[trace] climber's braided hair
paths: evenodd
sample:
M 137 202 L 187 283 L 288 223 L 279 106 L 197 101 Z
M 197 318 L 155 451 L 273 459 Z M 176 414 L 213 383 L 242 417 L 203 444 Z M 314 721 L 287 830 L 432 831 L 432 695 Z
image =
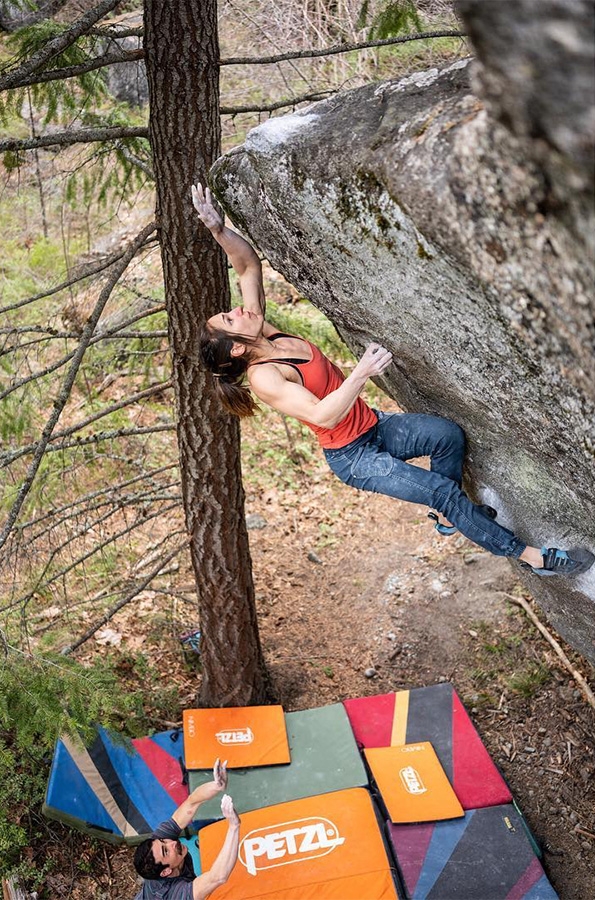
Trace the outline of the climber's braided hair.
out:
M 209 328 L 207 324 L 202 333 L 200 339 L 200 354 L 204 365 L 213 374 L 222 403 L 228 411 L 240 417 L 254 416 L 257 406 L 248 387 L 243 383 L 250 360 L 249 351 L 240 356 L 232 356 L 231 351 L 234 340 L 222 330 Z M 248 338 L 242 338 L 246 343 L 250 342 Z

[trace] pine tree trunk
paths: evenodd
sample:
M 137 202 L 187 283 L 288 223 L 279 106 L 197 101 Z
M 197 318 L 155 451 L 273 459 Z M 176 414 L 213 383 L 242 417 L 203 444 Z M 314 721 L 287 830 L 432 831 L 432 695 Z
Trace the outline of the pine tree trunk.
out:
M 157 221 L 159 225 L 177 410 L 179 453 L 186 520 L 200 606 L 203 676 L 199 702 L 208 706 L 245 705 L 263 701 L 266 691 L 266 678 L 257 625 L 251 564 L 245 518 L 240 463 L 240 439 L 238 421 L 223 412 L 198 360 L 198 336 L 205 319 L 230 305 L 226 258 L 192 209 L 190 183 L 199 179 L 204 182 L 209 167 L 220 152 L 218 44 L 216 0 L 146 0 L 144 17 L 146 61 L 150 103 L 150 131 L 157 191 Z

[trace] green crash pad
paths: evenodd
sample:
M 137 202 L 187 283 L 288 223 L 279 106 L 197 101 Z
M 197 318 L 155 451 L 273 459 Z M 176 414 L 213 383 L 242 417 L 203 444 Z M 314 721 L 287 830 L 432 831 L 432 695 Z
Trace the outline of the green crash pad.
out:
M 291 760 L 290 764 L 230 770 L 227 792 L 232 796 L 238 814 L 284 802 L 350 788 L 368 786 L 368 778 L 345 710 L 341 702 L 330 706 L 285 714 Z M 194 826 L 221 818 L 220 797 L 199 806 Z M 189 785 L 191 791 L 212 778 L 212 770 L 189 771 Z

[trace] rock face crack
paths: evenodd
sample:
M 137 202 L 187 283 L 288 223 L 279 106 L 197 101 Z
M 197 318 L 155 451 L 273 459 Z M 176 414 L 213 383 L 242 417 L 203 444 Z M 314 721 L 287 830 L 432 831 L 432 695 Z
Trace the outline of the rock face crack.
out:
M 377 339 L 393 351 L 395 362 L 381 384 L 404 408 L 451 417 L 464 427 L 469 443 L 467 486 L 471 495 L 498 509 L 500 520 L 531 545 L 595 547 L 595 323 L 592 170 L 594 108 L 592 29 L 584 30 L 587 3 L 547 0 L 536 8 L 532 0 L 517 0 L 522 29 L 512 28 L 506 16 L 509 4 L 461 0 L 459 6 L 476 46 L 479 58 L 347 92 L 294 114 L 269 120 L 249 134 L 244 145 L 218 161 L 211 172 L 215 188 L 231 217 L 280 271 L 331 318 L 355 352 Z M 595 570 L 575 579 L 539 579 L 519 573 L 561 635 L 595 663 Z M 565 108 L 560 120 L 561 92 L 580 91 Z M 547 68 L 551 94 L 543 92 L 539 74 Z

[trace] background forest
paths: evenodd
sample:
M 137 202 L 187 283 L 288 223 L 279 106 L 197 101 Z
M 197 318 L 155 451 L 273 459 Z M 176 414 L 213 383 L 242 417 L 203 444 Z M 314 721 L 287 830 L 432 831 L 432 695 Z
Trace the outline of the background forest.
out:
M 249 129 L 265 118 L 370 81 L 397 77 L 470 54 L 449 0 L 305 0 L 220 0 L 219 4 L 180 2 L 178 27 L 197 31 L 181 50 L 201 87 L 159 84 L 159 60 L 169 39 L 156 3 L 67 0 L 0 2 L 0 220 L 2 228 L 0 283 L 0 563 L 0 874 L 42 897 L 124 897 L 135 893 L 127 852 L 105 846 L 43 819 L 41 808 L 55 737 L 64 732 L 89 736 L 98 721 L 133 737 L 179 724 L 183 706 L 280 698 L 288 707 L 311 706 L 363 692 L 450 677 L 441 658 L 416 666 L 386 629 L 382 637 L 401 672 L 361 676 L 377 659 L 370 650 L 352 672 L 344 659 L 351 654 L 330 629 L 322 647 L 303 608 L 325 589 L 319 576 L 326 554 L 355 553 L 365 527 L 368 542 L 391 526 L 383 505 L 371 516 L 361 498 L 347 498 L 331 484 L 308 429 L 269 410 L 238 428 L 216 414 L 192 350 L 200 321 L 239 297 L 219 253 L 190 218 L 189 184 L 221 153 L 241 143 Z M 510 607 L 502 631 L 494 635 L 494 623 L 471 622 L 474 662 L 461 682 L 477 712 L 510 702 L 510 718 L 540 721 L 532 702 L 548 704 L 543 689 L 568 689 L 516 608 Z M 347 370 L 353 359 L 327 319 L 266 265 L 269 318 L 282 329 L 308 335 Z M 418 558 L 429 586 L 433 570 L 463 572 L 478 561 L 460 544 Z M 581 752 L 584 784 L 593 772 L 592 752 L 575 732 L 559 772 Z M 587 861 L 593 825 L 579 812 L 569 824 Z M 196 49 L 218 16 L 218 32 L 196 64 Z M 493 735 L 502 754 L 514 762 L 515 744 Z M 449 595 L 448 575 L 441 574 L 431 590 Z M 392 402 L 370 387 L 372 400 L 390 410 Z M 365 595 L 366 583 L 352 576 L 349 590 Z M 176 145 L 167 129 L 178 126 L 185 142 Z M 299 631 L 280 636 L 293 615 Z M 421 523 L 415 510 L 408 526 L 416 535 Z M 282 606 L 288 591 L 299 601 Z

